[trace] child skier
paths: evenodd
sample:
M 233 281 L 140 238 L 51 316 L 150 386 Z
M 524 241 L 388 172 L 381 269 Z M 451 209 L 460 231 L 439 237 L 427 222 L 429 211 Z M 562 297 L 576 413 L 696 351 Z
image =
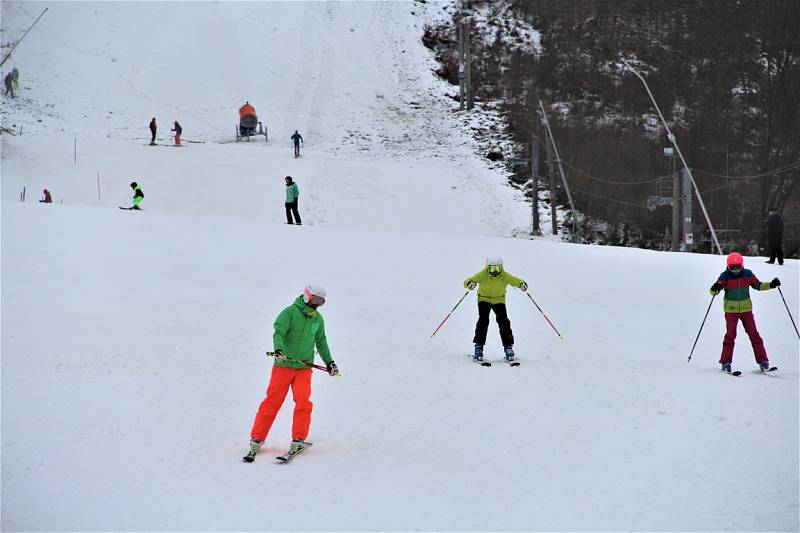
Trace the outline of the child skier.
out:
M 488 258 L 484 269 L 464 281 L 464 287 L 473 290 L 478 286 L 478 307 L 479 317 L 476 325 L 474 339 L 474 360 L 483 361 L 483 349 L 485 344 L 488 328 L 490 311 L 494 311 L 504 349 L 506 360 L 513 361 L 515 356 L 513 349 L 514 340 L 505 305 L 505 293 L 507 284 L 519 288 L 523 291 L 527 291 L 528 286 L 525 281 L 504 270 L 502 258 Z
M 151 134 L 151 140 L 150 145 L 156 145 L 156 142 L 157 126 L 155 117 L 153 117 L 150 122 L 149 127 Z
M 44 189 L 43 192 L 44 197 L 38 201 L 41 203 L 52 203 L 52 197 L 50 192 L 48 189 Z
M 292 429 L 292 440 L 289 453 L 294 455 L 309 445 L 305 440 L 309 432 L 313 405 L 310 400 L 312 369 L 298 361 L 313 363 L 315 346 L 332 377 L 338 375 L 339 371 L 331 356 L 326 337 L 323 318 L 317 309 L 325 303 L 325 291 L 321 287 L 310 285 L 304 288 L 302 295 L 280 313 L 274 323 L 273 345 L 276 355 L 265 399 L 260 404 L 251 430 L 250 453 L 243 458 L 247 462 L 251 462 L 266 438 L 289 389 L 291 387 L 295 405 Z
M 136 210 L 141 210 L 140 205 L 143 200 L 144 196 L 143 192 L 141 188 L 137 182 L 133 182 L 129 185 L 134 191 L 133 202 L 133 206 L 129 209 Z
M 757 329 L 752 310 L 752 304 L 748 294 L 750 287 L 760 291 L 776 288 L 781 284 L 778 278 L 774 278 L 771 282 L 760 282 L 754 274 L 748 269 L 743 269 L 743 257 L 736 251 L 727 256 L 727 269 L 719 275 L 718 279 L 710 288 L 711 294 L 716 295 L 723 289 L 725 290 L 723 306 L 725 315 L 726 327 L 726 333 L 724 337 L 720 361 L 722 371 L 730 373 L 738 322 L 742 321 L 744 328 L 750 339 L 754 353 L 755 359 L 762 371 L 769 369 L 770 365 L 763 341 Z

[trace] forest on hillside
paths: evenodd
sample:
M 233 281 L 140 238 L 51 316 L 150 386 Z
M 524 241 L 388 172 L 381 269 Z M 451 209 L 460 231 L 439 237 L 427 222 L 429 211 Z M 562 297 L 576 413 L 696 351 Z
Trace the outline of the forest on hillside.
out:
M 508 137 L 514 141 L 514 153 L 503 155 L 506 160 L 529 158 L 540 99 L 544 104 L 582 226 L 581 241 L 669 250 L 671 235 L 672 206 L 658 200 L 672 195 L 672 174 L 682 168 L 681 160 L 664 154 L 670 143 L 643 83 L 624 66 L 623 59 L 635 67 L 647 82 L 687 162 L 723 248 L 763 253 L 766 245 L 765 220 L 770 206 L 782 213 L 785 224 L 784 251 L 797 258 L 800 250 L 800 2 L 793 0 L 649 0 L 499 1 L 464 0 L 448 19 L 427 27 L 422 41 L 435 52 L 441 67 L 437 73 L 456 86 L 458 82 L 458 24 L 464 22 L 470 34 L 471 87 L 476 106 L 489 101 L 502 109 Z M 692 196 L 694 250 L 711 251 L 710 234 L 696 197 Z M 544 135 L 540 130 L 539 188 L 549 190 Z M 555 202 L 568 208 L 563 188 L 557 184 Z M 526 172 L 516 166 L 511 180 L 524 181 Z

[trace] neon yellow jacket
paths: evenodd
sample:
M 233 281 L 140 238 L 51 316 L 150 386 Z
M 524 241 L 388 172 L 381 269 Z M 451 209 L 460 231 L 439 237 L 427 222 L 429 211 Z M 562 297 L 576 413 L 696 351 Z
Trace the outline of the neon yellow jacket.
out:
M 504 270 L 497 276 L 493 277 L 488 274 L 487 268 L 484 269 L 465 280 L 463 284 L 466 289 L 470 281 L 474 281 L 478 286 L 478 301 L 484 301 L 493 304 L 505 303 L 505 294 L 507 285 L 511 285 L 518 288 L 525 281 Z

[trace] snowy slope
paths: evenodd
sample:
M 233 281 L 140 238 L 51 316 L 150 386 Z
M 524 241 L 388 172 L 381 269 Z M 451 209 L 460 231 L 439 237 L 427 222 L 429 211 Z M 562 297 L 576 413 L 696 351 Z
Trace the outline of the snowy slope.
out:
M 14 57 L 24 68 L 22 97 L 3 106 L 3 121 L 31 133 L 2 139 L 2 529 L 15 530 L 798 530 L 798 341 L 777 290 L 752 294 L 759 326 L 778 375 L 758 376 L 747 340 L 740 337 L 734 360 L 743 377 L 720 376 L 716 365 L 724 326 L 720 302 L 714 302 L 691 364 L 685 360 L 709 301 L 707 289 L 724 266 L 721 258 L 507 238 L 526 229 L 528 206 L 471 152 L 472 142 L 455 128 L 419 39 L 423 14 L 418 3 L 56 3 Z M 286 468 L 270 461 L 288 445 L 292 403 L 287 399 L 260 457 L 251 466 L 241 463 L 254 413 L 267 385 L 273 318 L 310 282 L 325 285 L 330 298 L 322 309 L 341 378 L 314 375 L 313 449 Z M 479 269 L 488 255 L 502 255 L 510 271 L 528 280 L 533 296 L 566 337 L 559 340 L 524 294 L 509 288 L 508 306 L 522 367 L 479 367 L 467 361 L 476 312 L 472 293 L 432 340 L 429 334 L 464 293 L 461 281 Z M 270 122 L 271 143 L 229 144 L 237 106 L 249 98 Z M 147 123 L 154 114 L 163 128 L 177 117 L 187 138 L 208 141 L 181 149 L 143 146 Z M 798 263 L 773 266 L 748 257 L 746 262 L 763 281 L 780 275 L 790 310 L 798 317 Z M 282 180 L 289 173 L 300 183 L 304 227 L 283 225 Z M 3 38 L 20 33 L 40 11 L 40 3 L 3 3 Z M 145 186 L 145 213 L 119 211 L 129 200 L 132 177 Z M 296 127 L 309 141 L 302 159 L 292 160 L 287 138 Z M 30 201 L 46 185 L 64 205 L 46 206 Z M 63 93 L 72 71 L 95 80 Z M 499 339 L 492 323 L 487 351 L 499 358 Z M 49 109 L 48 123 L 35 123 L 37 109 Z M 95 21 L 93 33 L 74 29 L 85 20 Z M 25 185 L 29 202 L 16 202 Z

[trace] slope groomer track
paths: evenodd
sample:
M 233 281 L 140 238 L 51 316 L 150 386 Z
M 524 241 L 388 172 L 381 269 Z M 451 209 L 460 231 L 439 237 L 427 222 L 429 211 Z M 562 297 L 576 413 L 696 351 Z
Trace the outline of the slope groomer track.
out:
M 731 361 L 736 379 L 719 370 L 726 327 L 722 298 L 708 292 L 727 267 L 724 257 L 569 244 L 552 238 L 518 239 L 529 230 L 530 204 L 485 162 L 459 120 L 430 53 L 421 43 L 424 24 L 447 13 L 435 2 L 46 2 L 2 2 L 2 44 L 18 38 L 46 6 L 47 13 L 11 57 L 21 74 L 18 94 L 2 101 L 2 152 L 2 432 L 2 530 L 319 531 L 632 530 L 793 531 L 798 525 L 798 340 L 786 311 L 798 317 L 797 260 L 777 265 L 746 255 L 743 266 L 762 282 L 780 278 L 780 288 L 748 293 L 773 372 L 760 375 L 751 346 L 740 336 Z M 298 387 L 299 421 L 289 398 L 282 403 L 251 464 L 242 463 L 278 350 L 321 367 L 301 371 L 311 382 Z M 515 277 L 502 287 L 517 368 L 505 363 L 506 325 L 497 326 L 477 297 L 489 287 L 489 267 L 498 261 Z M 270 137 L 234 142 L 239 108 L 249 100 Z M 302 226 L 285 224 L 286 175 L 298 186 Z M 148 146 L 153 116 L 163 145 L 178 120 L 185 140 L 181 149 Z M 287 308 L 289 316 L 319 326 L 295 337 L 276 320 Z M 486 328 L 483 367 L 472 363 L 478 317 Z M 132 181 L 143 190 L 142 211 L 124 210 L 133 200 Z M 302 157 L 294 159 L 291 134 L 303 135 Z M 53 204 L 38 203 L 42 189 L 51 192 Z

